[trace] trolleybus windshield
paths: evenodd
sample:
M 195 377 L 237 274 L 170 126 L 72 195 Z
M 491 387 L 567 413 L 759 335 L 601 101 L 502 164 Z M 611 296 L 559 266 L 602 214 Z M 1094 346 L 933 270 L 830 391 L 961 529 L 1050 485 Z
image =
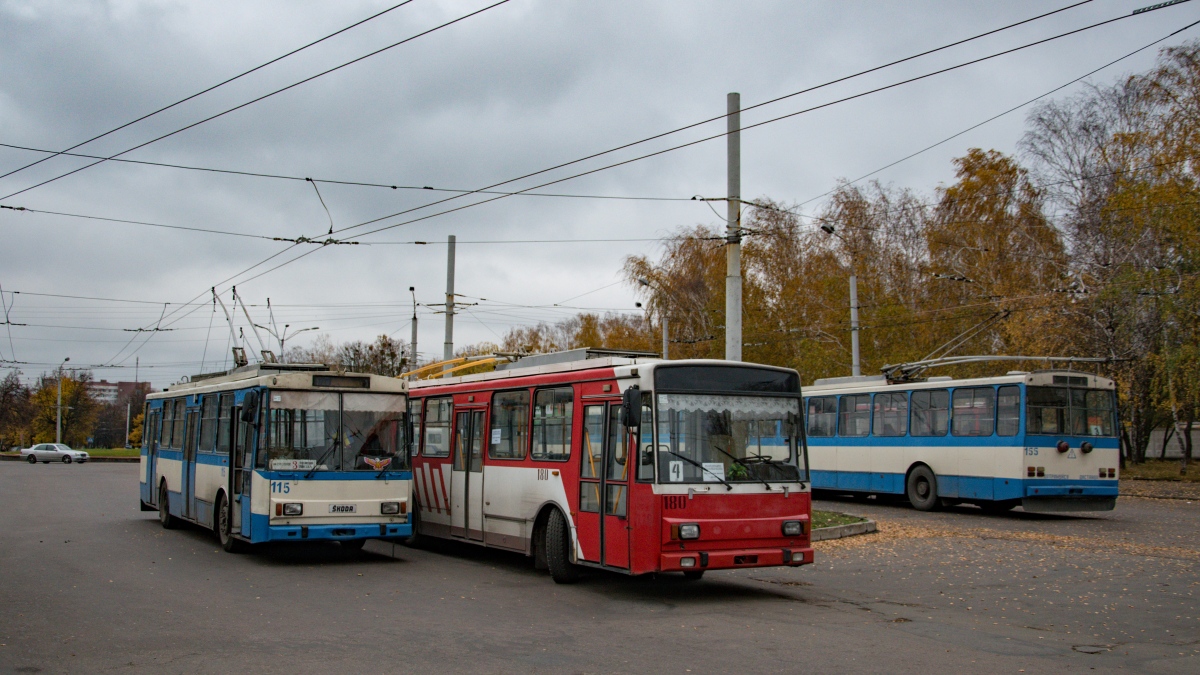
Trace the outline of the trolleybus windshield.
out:
M 265 446 L 268 452 L 259 454 L 259 468 L 305 471 L 406 470 L 408 462 L 403 433 L 404 397 L 384 394 L 282 391 L 269 391 Z
M 673 483 L 791 481 L 807 480 L 807 468 L 798 450 L 795 436 L 800 410 L 800 399 L 791 397 L 753 396 L 713 394 L 670 393 L 657 395 L 656 403 L 658 411 L 657 444 L 660 483 Z

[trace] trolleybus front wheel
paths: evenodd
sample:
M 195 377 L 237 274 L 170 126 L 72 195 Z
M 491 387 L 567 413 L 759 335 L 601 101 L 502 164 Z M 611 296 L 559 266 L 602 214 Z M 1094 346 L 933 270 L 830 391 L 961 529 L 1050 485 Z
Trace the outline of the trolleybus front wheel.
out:
M 364 548 L 366 541 L 365 539 L 356 539 L 352 540 L 343 540 L 339 542 L 340 546 L 345 549 L 351 551 L 359 551 Z
M 215 530 L 219 544 L 226 552 L 235 553 L 240 552 L 245 549 L 243 543 L 234 537 L 232 531 L 232 519 L 228 501 L 223 493 L 218 496 L 216 509 Z
M 561 584 L 573 583 L 579 579 L 579 570 L 570 561 L 570 548 L 571 542 L 569 530 L 564 515 L 556 509 L 550 512 L 545 530 L 546 534 L 545 544 L 546 558 L 550 573 L 555 582 Z
M 918 466 L 912 470 L 907 479 L 906 490 L 907 497 L 914 508 L 921 511 L 934 511 L 940 506 L 937 491 L 936 478 L 932 470 L 925 466 Z

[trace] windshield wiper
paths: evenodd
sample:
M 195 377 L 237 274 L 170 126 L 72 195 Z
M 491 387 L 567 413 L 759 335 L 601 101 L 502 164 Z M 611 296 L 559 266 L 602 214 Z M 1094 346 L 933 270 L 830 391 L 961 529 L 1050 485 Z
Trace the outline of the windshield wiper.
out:
M 728 490 L 732 491 L 732 485 L 719 476 L 706 469 L 703 465 L 687 457 L 669 449 L 666 449 L 666 452 L 679 458 L 701 469 L 702 474 L 707 473 L 715 478 L 720 482 L 726 486 Z
M 732 460 L 745 468 L 748 476 L 750 474 L 750 469 L 748 464 L 743 460 L 733 455 L 715 444 L 712 444 L 712 447 L 728 457 Z M 760 477 L 755 478 L 764 484 L 769 491 L 773 489 L 767 480 Z M 755 455 L 758 457 L 765 460 L 762 455 Z
M 317 470 L 317 468 L 321 466 L 323 461 L 328 458 L 331 453 L 338 448 L 338 444 L 335 442 L 332 446 L 325 451 L 315 463 L 313 468 L 307 472 L 304 478 L 310 480 Z

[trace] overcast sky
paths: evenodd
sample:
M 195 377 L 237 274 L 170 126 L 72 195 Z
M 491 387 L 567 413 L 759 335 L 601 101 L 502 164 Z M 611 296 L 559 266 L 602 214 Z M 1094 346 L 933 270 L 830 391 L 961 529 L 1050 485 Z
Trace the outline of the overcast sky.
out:
M 747 106 L 1071 4 L 1061 2 L 772 2 L 513 0 L 483 13 L 126 155 L 128 159 L 301 177 L 474 190 L 721 114 L 729 91 L 738 91 Z M 206 290 L 276 253 L 281 255 L 234 279 L 256 322 L 266 324 L 269 297 L 280 329 L 316 326 L 336 341 L 410 336 L 411 285 L 421 303 L 444 302 L 446 246 L 383 244 L 458 237 L 456 291 L 476 303 L 456 320 L 456 344 L 498 339 L 512 326 L 568 317 L 580 309 L 634 311 L 635 290 L 616 282 L 625 256 L 658 253 L 660 238 L 683 226 L 721 223 L 706 203 L 516 196 L 361 237 L 360 245 L 316 247 L 262 239 L 0 210 L 0 280 L 13 324 L 0 331 L 0 359 L 19 361 L 26 378 L 51 369 L 65 357 L 111 381 L 139 378 L 163 387 L 184 375 L 226 366 L 229 328 Z M 0 0 L 0 144 L 61 151 L 362 19 L 398 2 L 185 2 Z M 742 136 L 743 195 L 798 204 L 1048 91 L 1200 18 L 1200 2 L 1145 14 L 925 80 L 746 131 Z M 0 201 L 8 206 L 276 237 L 325 236 L 331 225 L 311 183 L 109 162 Z M 76 150 L 85 154 L 111 155 L 486 6 L 488 0 L 418 0 L 219 89 Z M 1046 19 L 743 114 L 744 126 L 1132 12 L 1152 0 L 1097 0 Z M 543 191 L 621 197 L 721 196 L 725 190 L 725 143 L 719 139 L 552 186 Z M 1025 108 L 879 174 L 882 182 L 927 191 L 952 179 L 950 160 L 974 146 L 1014 153 L 1024 127 Z M 319 185 L 336 230 L 419 206 L 451 194 L 327 184 Z M 722 132 L 721 121 L 505 187 L 519 189 Z M 58 157 L 0 180 L 0 198 L 83 165 L 87 159 Z M 423 306 L 418 345 L 423 356 L 441 355 L 444 317 Z M 1152 66 L 1157 49 L 1149 49 L 1092 77 L 1101 84 Z M 336 235 L 342 238 L 480 200 L 475 195 Z M 46 155 L 0 146 L 0 174 Z M 479 243 L 555 239 L 624 239 L 616 242 Z M 170 332 L 133 333 L 128 330 L 155 327 L 161 314 Z M 247 278 L 310 251 L 310 255 L 257 278 Z M 38 292 L 139 302 L 46 297 Z M 1199 26 L 1164 44 L 1197 38 Z M 216 286 L 228 306 L 230 281 Z

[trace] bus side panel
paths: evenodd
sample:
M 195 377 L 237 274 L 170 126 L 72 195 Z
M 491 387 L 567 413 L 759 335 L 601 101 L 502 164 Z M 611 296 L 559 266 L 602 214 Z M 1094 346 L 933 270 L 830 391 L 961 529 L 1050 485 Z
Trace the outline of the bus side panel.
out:
M 182 516 L 182 496 L 181 492 L 183 463 L 181 451 L 160 449 L 158 458 L 156 462 L 156 473 L 155 490 L 157 494 L 157 486 L 165 481 L 167 486 L 168 496 L 168 507 L 171 514 Z
M 195 473 L 195 488 L 194 511 L 197 522 L 208 527 L 212 527 L 213 522 L 213 513 L 217 492 L 227 484 L 227 473 L 228 457 L 210 453 L 197 453 L 197 457 Z
M 150 477 L 148 474 L 149 462 L 147 447 L 143 446 L 140 451 L 139 458 L 139 494 L 141 502 L 146 503 L 151 503 L 151 490 L 149 481 Z
M 811 466 L 811 481 L 813 489 L 833 489 L 837 487 L 836 440 L 832 438 L 808 438 L 809 461 Z
M 269 540 L 268 528 L 270 501 L 270 489 L 269 480 L 258 470 L 251 471 L 252 481 L 249 518 L 243 518 L 243 535 L 249 537 L 252 542 L 260 542 Z
M 537 468 L 519 463 L 496 463 L 484 465 L 484 541 L 486 545 L 528 551 L 535 518 L 541 506 L 549 501 L 565 507 L 566 501 L 560 464 L 551 469 Z M 570 512 L 564 508 L 564 513 Z
M 994 474 L 992 490 L 992 499 L 1000 501 L 1019 499 L 1024 496 L 1023 484 L 1025 468 L 1025 436 L 1021 434 L 1014 438 L 1014 445 L 1002 448 L 996 448 L 994 459 Z

